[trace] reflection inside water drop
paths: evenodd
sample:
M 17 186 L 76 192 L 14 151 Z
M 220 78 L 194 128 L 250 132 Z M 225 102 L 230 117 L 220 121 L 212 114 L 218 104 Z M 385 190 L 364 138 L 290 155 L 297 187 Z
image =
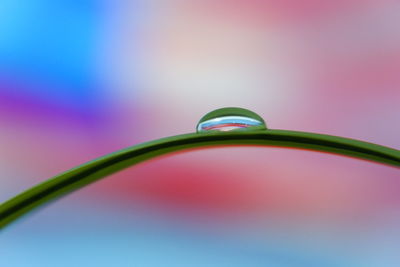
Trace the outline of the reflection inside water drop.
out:
M 218 131 L 229 131 L 233 130 L 244 129 L 252 127 L 259 127 L 264 125 L 264 123 L 255 119 L 239 116 L 224 116 L 226 117 L 221 117 L 205 121 L 198 124 L 197 129 L 198 132 L 209 131 L 213 130 Z
M 248 130 L 254 130 L 267 129 L 264 121 L 260 116 L 253 112 L 249 110 L 241 108 L 232 107 L 228 107 L 215 110 L 206 114 L 199 122 L 196 128 L 197 132 L 218 131 Z

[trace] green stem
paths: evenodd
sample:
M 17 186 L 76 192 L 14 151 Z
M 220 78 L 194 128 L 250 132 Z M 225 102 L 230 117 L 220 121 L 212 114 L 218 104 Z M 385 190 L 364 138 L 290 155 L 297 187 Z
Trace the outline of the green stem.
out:
M 175 136 L 144 143 L 115 152 L 89 162 L 54 177 L 14 197 L 0 205 L 0 229 L 36 207 L 60 197 L 116 172 L 138 163 L 164 154 L 196 147 L 232 145 L 251 145 L 274 146 L 306 149 L 333 153 L 372 161 L 398 167 L 400 166 L 400 151 L 395 149 L 352 139 L 312 133 L 278 130 L 260 130 L 248 132 L 244 131 L 194 133 Z

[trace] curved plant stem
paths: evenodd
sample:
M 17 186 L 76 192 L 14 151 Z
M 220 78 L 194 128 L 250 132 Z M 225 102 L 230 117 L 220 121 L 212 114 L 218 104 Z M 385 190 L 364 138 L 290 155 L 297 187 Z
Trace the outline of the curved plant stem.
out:
M 393 166 L 400 167 L 400 151 L 398 150 L 378 145 L 346 138 L 311 133 L 279 130 L 260 130 L 247 132 L 243 131 L 196 133 L 180 135 L 161 139 L 133 146 L 107 155 L 84 164 L 54 177 L 16 196 L 0 205 L 0 229 L 4 227 L 29 211 L 39 206 L 116 172 L 138 163 L 158 156 L 176 151 L 199 147 L 233 145 L 250 145 L 273 146 L 307 149 L 338 154 L 368 160 Z

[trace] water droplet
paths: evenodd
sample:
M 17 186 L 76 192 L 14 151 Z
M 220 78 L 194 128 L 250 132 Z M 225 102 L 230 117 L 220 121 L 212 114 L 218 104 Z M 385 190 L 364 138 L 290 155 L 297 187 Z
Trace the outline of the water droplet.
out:
M 264 130 L 267 128 L 265 123 L 263 119 L 257 114 L 249 110 L 241 108 L 233 107 L 229 107 L 218 109 L 208 113 L 201 118 L 196 128 L 198 132 L 219 131 L 258 130 Z

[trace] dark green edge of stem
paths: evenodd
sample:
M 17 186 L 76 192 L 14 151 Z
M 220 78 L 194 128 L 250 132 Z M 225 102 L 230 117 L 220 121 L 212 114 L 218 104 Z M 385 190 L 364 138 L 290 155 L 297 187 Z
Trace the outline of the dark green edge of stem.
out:
M 109 175 L 136 164 L 155 157 L 176 151 L 199 147 L 231 145 L 250 145 L 273 146 L 306 149 L 337 154 L 362 159 L 393 166 L 400 167 L 400 151 L 395 149 L 361 141 L 339 137 L 319 134 L 281 130 L 257 130 L 259 131 L 243 132 L 239 131 L 225 132 L 196 133 L 186 134 L 164 138 L 136 145 L 104 156 L 67 171 L 31 188 L 0 205 L 0 230 L 4 227 L 34 208 L 74 191 Z

